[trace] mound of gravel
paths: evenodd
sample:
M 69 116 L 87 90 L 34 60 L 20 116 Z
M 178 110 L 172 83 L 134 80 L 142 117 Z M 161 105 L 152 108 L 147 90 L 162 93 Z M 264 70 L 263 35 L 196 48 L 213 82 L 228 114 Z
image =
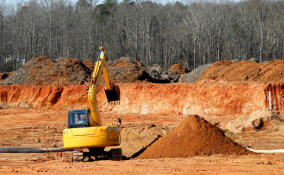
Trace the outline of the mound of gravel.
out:
M 195 81 L 201 76 L 205 69 L 206 69 L 211 65 L 209 64 L 205 64 L 207 65 L 203 65 L 199 67 L 188 73 L 184 74 L 181 75 L 179 79 L 179 82 L 193 82 Z

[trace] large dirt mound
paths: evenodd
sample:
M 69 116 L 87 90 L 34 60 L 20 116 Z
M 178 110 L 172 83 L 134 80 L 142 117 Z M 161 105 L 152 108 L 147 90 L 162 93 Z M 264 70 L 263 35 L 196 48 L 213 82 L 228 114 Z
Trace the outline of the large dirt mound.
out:
M 91 72 L 93 72 L 94 62 L 87 60 L 82 60 L 74 58 L 60 58 L 56 60 L 50 59 L 42 56 L 40 57 L 31 59 L 26 65 L 11 74 L 0 74 L 0 84 L 14 84 L 37 85 L 67 85 L 84 84 L 90 81 Z M 144 81 L 161 83 L 162 82 L 170 82 L 152 78 L 149 74 L 146 68 L 140 62 L 135 59 L 124 57 L 111 62 L 107 62 L 109 73 L 113 82 L 118 83 L 124 83 Z
M 187 72 L 185 71 L 187 71 L 185 67 L 179 64 L 174 64 L 169 68 L 169 72 L 176 72 L 180 74 L 183 74 Z
M 226 154 L 234 154 L 238 155 L 249 154 L 249 151 L 244 148 L 233 141 L 230 138 L 226 137 L 222 131 L 202 118 L 195 115 L 192 115 L 187 118 L 173 131 L 166 136 L 160 139 L 142 153 L 138 158 L 167 158 L 188 157 L 198 155 Z
M 89 81 L 91 71 L 83 64 L 81 60 L 73 58 L 74 59 L 68 58 L 61 58 L 54 60 L 42 56 L 37 58 L 32 59 L 26 63 L 23 67 L 16 71 L 10 76 L 1 82 L 1 84 L 15 84 L 38 85 L 64 85 L 83 84 Z
M 135 59 L 130 58 L 126 57 L 122 57 L 122 58 L 116 60 L 112 62 L 109 62 L 108 65 L 109 72 L 111 77 L 114 82 L 126 83 L 127 82 L 134 82 L 138 80 L 142 80 L 140 81 L 146 80 L 151 81 L 151 78 L 148 73 L 145 67 L 140 62 Z
M 227 61 L 220 61 L 216 62 L 206 69 L 198 80 L 200 81 L 203 80 L 214 80 L 235 81 L 242 82 L 246 81 L 251 82 L 284 82 L 284 60 L 273 60 L 269 62 L 265 63 L 261 63 L 261 64 L 249 61 L 246 61 L 234 62 L 226 60 Z

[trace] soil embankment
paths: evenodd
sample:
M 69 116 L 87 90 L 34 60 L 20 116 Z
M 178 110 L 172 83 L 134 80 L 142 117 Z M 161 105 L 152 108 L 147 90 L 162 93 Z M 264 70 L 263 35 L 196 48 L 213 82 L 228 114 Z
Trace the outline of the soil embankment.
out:
M 228 60 L 222 61 L 218 61 L 214 63 L 205 70 L 198 80 L 198 81 L 205 80 L 215 80 L 219 81 L 220 80 L 232 82 L 247 82 L 270 83 L 284 83 L 284 61 L 275 59 L 269 62 L 263 63 L 257 63 L 249 61 L 245 61 L 233 62 Z
M 102 85 L 98 92 L 98 106 L 100 111 L 124 114 L 179 114 L 183 115 L 196 114 L 201 116 L 206 115 L 218 115 L 247 114 L 257 110 L 262 110 L 267 108 L 265 90 L 268 86 L 261 84 L 235 83 L 218 83 L 210 82 L 202 83 L 185 84 L 163 84 L 139 83 L 119 84 L 121 97 L 119 105 L 109 104 L 106 99 Z M 21 107 L 65 109 L 88 108 L 88 103 L 87 96 L 86 85 L 78 85 L 74 86 L 0 86 L 0 98 L 3 105 Z

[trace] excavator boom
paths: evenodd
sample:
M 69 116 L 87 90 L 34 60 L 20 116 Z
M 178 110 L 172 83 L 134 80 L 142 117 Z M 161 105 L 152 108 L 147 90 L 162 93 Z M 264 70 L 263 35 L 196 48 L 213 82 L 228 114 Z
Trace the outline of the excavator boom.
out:
M 97 107 L 97 94 L 99 83 L 99 82 L 101 78 L 102 71 L 106 86 L 105 91 L 108 102 L 117 101 L 121 100 L 120 99 L 120 95 L 118 86 L 112 85 L 110 81 L 106 64 L 106 60 L 107 58 L 105 54 L 104 49 L 105 48 L 101 47 L 99 48 L 100 52 L 98 59 L 95 64 L 93 73 L 92 74 L 91 79 L 91 83 L 89 87 L 88 93 L 88 97 L 90 108 L 92 120 L 90 120 L 90 125 L 93 126 L 101 126 L 101 121 Z

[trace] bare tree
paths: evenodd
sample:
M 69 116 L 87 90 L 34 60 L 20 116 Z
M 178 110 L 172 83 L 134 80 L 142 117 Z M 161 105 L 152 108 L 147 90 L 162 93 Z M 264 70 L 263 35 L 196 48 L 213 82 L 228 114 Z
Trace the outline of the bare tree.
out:
M 107 49 L 111 60 L 124 56 L 134 57 L 149 67 L 155 64 L 159 64 L 165 69 L 175 63 L 183 64 L 190 70 L 194 69 L 200 65 L 226 59 L 248 59 L 252 57 L 257 57 L 261 61 L 284 57 L 284 0 L 249 0 L 238 2 L 222 1 L 194 0 L 187 4 L 176 3 L 162 5 L 156 1 L 126 0 L 120 3 L 116 0 L 106 0 L 101 4 L 97 4 L 99 0 L 80 0 L 74 5 L 68 0 L 30 0 L 24 3 L 17 4 L 17 8 L 6 3 L 2 0 L 0 4 L 0 71 L 14 70 L 18 68 L 22 59 L 28 60 L 41 55 L 53 58 L 64 57 L 75 57 L 95 60 L 98 46 L 103 44 Z M 11 56 L 13 61 L 7 63 Z

